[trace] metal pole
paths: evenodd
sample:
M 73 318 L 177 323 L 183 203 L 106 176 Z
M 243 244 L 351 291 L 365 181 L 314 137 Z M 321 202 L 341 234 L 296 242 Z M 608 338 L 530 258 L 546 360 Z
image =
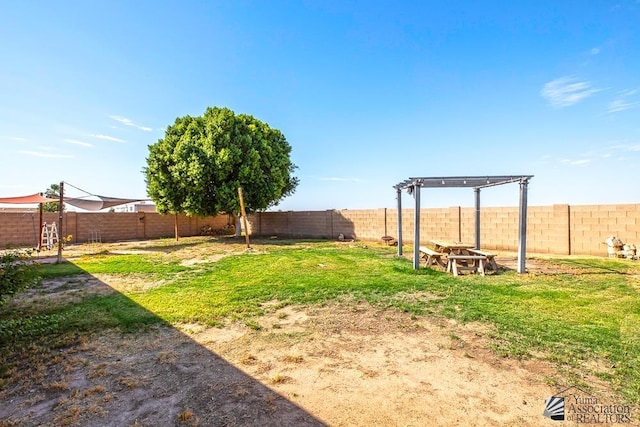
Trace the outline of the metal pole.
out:
M 480 249 L 480 188 L 474 188 L 475 198 L 475 249 L 478 250 Z
M 527 209 L 527 193 L 528 181 L 523 179 L 520 183 L 519 219 L 519 230 L 518 253 L 518 273 L 522 274 L 526 272 L 526 243 Z
M 402 192 L 400 188 L 397 188 L 397 216 L 398 214 L 397 222 L 398 230 L 397 228 L 398 238 L 398 253 L 397 251 L 398 256 L 403 256 L 403 250 L 402 245 L 403 247 L 402 234 L 402 204 L 401 200 Z
M 63 214 L 64 206 L 63 208 L 64 194 L 64 182 L 62 181 L 60 182 L 59 197 L 59 216 L 58 221 L 59 225 L 58 232 L 58 246 L 57 263 L 62 263 L 62 247 L 63 241 L 62 243 L 63 237 Z
M 414 270 L 419 270 L 420 253 L 419 249 L 420 243 L 420 192 L 421 184 L 414 184 L 413 189 L 413 193 L 415 201 L 414 224 L 414 243 L 413 260 L 413 264 Z

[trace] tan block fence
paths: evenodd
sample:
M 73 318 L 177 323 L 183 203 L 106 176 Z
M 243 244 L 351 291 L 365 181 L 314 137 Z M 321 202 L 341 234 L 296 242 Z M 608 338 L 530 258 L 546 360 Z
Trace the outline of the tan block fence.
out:
M 567 205 L 529 206 L 527 214 L 527 251 L 532 253 L 607 255 L 607 246 L 603 243 L 607 237 L 614 235 L 626 243 L 640 244 L 640 204 L 596 205 L 572 206 Z M 323 238 L 336 239 L 341 232 L 345 237 L 366 240 L 378 240 L 386 234 L 397 238 L 397 209 L 382 208 L 370 210 L 348 210 L 265 212 L 248 216 L 250 233 L 254 235 L 300 238 Z M 450 207 L 421 209 L 420 233 L 423 244 L 432 239 L 440 239 L 475 242 L 475 208 Z M 481 207 L 481 247 L 485 249 L 517 251 L 519 207 Z M 412 243 L 414 230 L 414 209 L 402 209 L 403 242 Z
M 533 206 L 528 207 L 527 236 L 527 252 L 534 253 L 607 255 L 605 239 L 613 234 L 626 243 L 640 244 L 640 204 L 621 204 L 617 205 L 593 205 L 571 206 L 567 205 Z M 378 240 L 386 234 L 397 238 L 397 209 L 266 212 L 248 215 L 250 234 L 256 236 L 277 236 L 281 238 L 306 238 L 337 239 L 339 235 L 362 240 Z M 174 216 L 154 213 L 89 213 L 67 212 L 59 236 L 71 236 L 71 243 L 87 243 L 97 231 L 103 242 L 169 237 L 173 236 Z M 474 242 L 474 208 L 451 207 L 421 209 L 421 238 L 423 244 L 432 238 Z M 481 248 L 486 249 L 516 251 L 518 238 L 518 207 L 488 207 L 481 209 Z M 11 245 L 17 247 L 36 246 L 39 236 L 39 215 L 37 211 L 19 212 L 0 212 L 0 247 Z M 222 229 L 228 224 L 228 215 L 204 218 L 179 215 L 180 236 L 193 236 L 202 234 L 203 228 Z M 414 213 L 412 209 L 402 209 L 403 241 L 412 244 Z M 43 220 L 50 224 L 58 221 L 58 214 L 45 213 Z
M 66 212 L 64 216 L 62 230 L 58 230 L 60 238 L 71 236 L 70 242 L 75 244 L 86 243 L 97 237 L 103 242 L 111 242 L 127 240 L 138 240 L 151 239 L 174 236 L 174 216 L 148 212 L 128 213 L 111 212 L 107 213 L 92 213 Z M 36 247 L 40 238 L 39 225 L 39 213 L 35 211 L 23 212 L 0 212 L 0 247 Z M 190 236 L 201 235 L 204 227 L 214 229 L 222 229 L 227 225 L 228 219 L 227 215 L 203 218 L 178 215 L 178 227 L 181 236 Z M 42 220 L 48 224 L 55 222 L 59 228 L 58 213 L 44 213 Z

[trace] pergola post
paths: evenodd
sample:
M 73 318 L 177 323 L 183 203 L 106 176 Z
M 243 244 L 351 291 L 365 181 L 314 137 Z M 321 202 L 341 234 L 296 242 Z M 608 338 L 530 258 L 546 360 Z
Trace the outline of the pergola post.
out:
M 413 264 L 414 270 L 419 270 L 420 253 L 419 249 L 420 243 L 420 191 L 421 185 L 418 183 L 413 185 L 413 195 L 415 200 L 414 223 L 414 231 L 413 260 Z
M 402 204 L 401 200 L 402 194 L 402 190 L 399 188 L 397 188 L 397 213 L 398 217 L 397 221 L 398 249 L 398 256 L 403 256 L 403 250 L 402 245 L 403 247 L 402 230 Z
M 517 271 L 521 274 L 526 272 L 526 237 L 527 215 L 527 198 L 528 180 L 524 179 L 520 181 L 519 215 L 519 229 L 518 252 L 518 267 Z
M 478 250 L 480 249 L 480 188 L 474 188 L 475 202 L 475 249 Z

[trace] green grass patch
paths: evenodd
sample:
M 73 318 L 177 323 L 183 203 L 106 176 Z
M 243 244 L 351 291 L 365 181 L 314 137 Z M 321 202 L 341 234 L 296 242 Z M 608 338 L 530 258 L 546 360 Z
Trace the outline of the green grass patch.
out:
M 318 248 L 297 250 L 283 249 L 257 255 L 249 254 L 225 258 L 193 275 L 184 275 L 178 280 L 148 292 L 129 296 L 137 302 L 170 322 L 216 322 L 222 317 L 244 317 L 262 314 L 261 304 L 275 300 L 288 304 L 315 304 L 338 299 L 344 296 L 375 302 L 400 291 L 416 291 L 425 289 L 424 271 L 416 274 L 404 260 L 388 259 L 383 263 L 379 252 L 365 249 Z
M 148 254 L 128 254 L 124 255 L 110 254 L 99 254 L 91 256 L 84 256 L 72 262 L 65 262 L 58 264 L 43 264 L 38 267 L 38 273 L 43 278 L 63 277 L 80 274 L 114 274 L 118 275 L 139 274 L 144 274 L 153 275 L 157 277 L 167 277 L 177 273 L 189 270 L 191 268 L 181 265 L 179 260 L 171 259 L 168 255 Z
M 487 276 L 470 275 L 456 278 L 446 273 L 429 269 L 413 270 L 411 261 L 394 257 L 395 248 L 373 245 L 339 245 L 332 242 L 291 241 L 254 243 L 254 251 L 237 253 L 212 262 L 199 263 L 193 267 L 183 266 L 174 254 L 186 248 L 185 244 L 174 251 L 168 241 L 163 241 L 161 253 L 115 255 L 106 253 L 78 259 L 71 264 L 43 266 L 39 272 L 45 277 L 57 277 L 83 273 L 118 275 L 136 280 L 141 277 L 161 284 L 142 291 L 92 297 L 44 312 L 18 314 L 12 310 L 5 319 L 0 311 L 0 337 L 3 341 L 36 339 L 51 334 L 62 334 L 83 331 L 91 332 L 114 327 L 131 330 L 159 322 L 216 325 L 228 317 L 256 326 L 255 317 L 263 314 L 267 302 L 278 301 L 280 306 L 291 304 L 321 304 L 333 301 L 365 301 L 385 307 L 393 307 L 416 315 L 427 314 L 454 318 L 462 322 L 481 322 L 492 326 L 495 350 L 508 357 L 543 357 L 556 363 L 561 370 L 575 374 L 588 372 L 608 381 L 631 402 L 640 403 L 640 263 L 625 260 L 569 257 L 548 258 L 544 261 L 561 267 L 561 273 L 543 275 L 508 272 Z M 189 243 L 187 250 L 196 250 L 204 244 L 208 253 L 222 253 L 231 243 L 217 244 L 209 240 L 201 244 Z M 589 371 L 592 365 L 604 367 L 599 371 Z
M 104 254 L 96 256 L 83 257 L 73 262 L 76 266 L 92 274 L 141 274 L 168 275 L 188 270 L 190 268 L 180 265 L 180 261 L 173 259 L 168 255 L 148 254 L 126 254 L 122 255 L 114 254 Z
M 159 317 L 143 308 L 122 294 L 117 294 L 106 296 L 90 296 L 78 303 L 74 303 L 61 307 L 36 313 L 11 313 L 11 315 L 0 318 L 0 347 L 27 344 L 32 341 L 48 337 L 98 331 L 110 328 L 116 328 L 126 331 L 132 331 L 148 325 L 157 324 L 163 322 Z

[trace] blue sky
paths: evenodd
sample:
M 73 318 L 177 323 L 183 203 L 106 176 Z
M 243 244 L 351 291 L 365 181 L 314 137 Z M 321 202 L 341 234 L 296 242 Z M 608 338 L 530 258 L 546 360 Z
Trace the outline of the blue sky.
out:
M 282 131 L 290 143 L 300 185 L 295 193 L 275 209 L 309 210 L 395 207 L 394 184 L 414 176 L 533 174 L 528 197 L 530 205 L 639 203 L 640 129 L 640 0 L 602 1 L 277 1 L 5 1 L 0 8 L 0 139 L 1 154 L 0 197 L 32 194 L 63 180 L 92 193 L 118 197 L 146 197 L 143 169 L 150 144 L 155 143 L 177 116 L 200 115 L 211 105 L 249 114 Z M 423 191 L 422 207 L 472 206 L 472 190 Z M 482 191 L 483 206 L 518 205 L 517 184 Z

